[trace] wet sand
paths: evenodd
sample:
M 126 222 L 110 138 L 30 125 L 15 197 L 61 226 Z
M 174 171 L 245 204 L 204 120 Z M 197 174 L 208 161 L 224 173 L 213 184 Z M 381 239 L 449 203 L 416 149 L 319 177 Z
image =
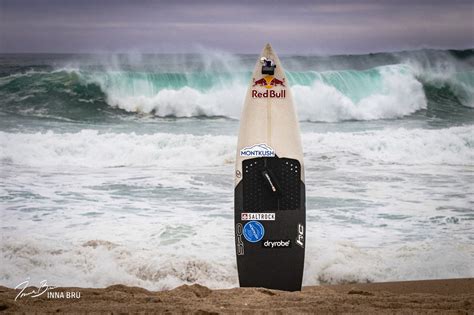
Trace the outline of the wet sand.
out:
M 114 285 L 103 289 L 85 288 L 67 288 L 63 287 L 50 290 L 38 297 L 24 296 L 14 301 L 20 291 L 0 286 L 0 311 L 7 313 L 21 312 L 26 313 L 115 313 L 181 313 L 212 314 L 241 312 L 246 313 L 276 313 L 280 314 L 313 313 L 408 314 L 474 314 L 474 278 L 466 279 L 434 280 L 379 283 L 312 286 L 303 288 L 302 292 L 288 292 L 258 288 L 240 288 L 213 290 L 197 284 L 166 291 L 149 291 L 143 288 Z M 80 292 L 80 298 L 66 298 L 67 292 Z M 53 298 L 46 296 L 53 292 L 59 297 L 62 293 L 65 297 Z M 22 292 L 31 292 L 31 287 Z

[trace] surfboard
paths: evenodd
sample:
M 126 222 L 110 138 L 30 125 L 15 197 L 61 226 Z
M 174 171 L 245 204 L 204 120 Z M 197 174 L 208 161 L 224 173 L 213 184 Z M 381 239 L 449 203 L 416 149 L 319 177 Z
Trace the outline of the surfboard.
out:
M 271 46 L 266 44 L 255 66 L 245 99 L 241 116 L 235 170 L 234 202 L 235 216 L 235 238 L 238 274 L 241 287 L 261 287 L 291 291 L 301 290 L 304 263 L 305 245 L 305 191 L 303 155 L 299 125 L 293 102 L 291 91 L 281 63 Z

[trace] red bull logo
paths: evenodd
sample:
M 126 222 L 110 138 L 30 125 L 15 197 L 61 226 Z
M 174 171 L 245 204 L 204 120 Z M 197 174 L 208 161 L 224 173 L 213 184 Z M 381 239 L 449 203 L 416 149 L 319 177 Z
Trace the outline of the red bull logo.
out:
M 273 76 L 269 75 L 257 80 L 253 79 L 253 87 L 259 86 L 264 87 L 267 89 L 271 89 L 278 86 L 286 87 L 285 83 L 285 79 L 279 80 Z M 278 92 L 274 90 L 268 90 L 264 92 L 260 92 L 254 89 L 252 91 L 252 98 L 285 98 L 286 94 L 286 90 L 282 89 Z
M 272 76 L 268 75 L 258 80 L 253 79 L 253 86 L 262 86 L 268 89 L 270 89 L 277 86 L 281 86 L 285 87 L 285 79 L 280 80 Z

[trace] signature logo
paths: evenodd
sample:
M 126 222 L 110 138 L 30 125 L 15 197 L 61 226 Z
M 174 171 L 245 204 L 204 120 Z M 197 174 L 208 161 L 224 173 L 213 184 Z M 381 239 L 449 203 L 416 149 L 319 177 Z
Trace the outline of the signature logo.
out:
M 258 86 L 256 85 L 262 86 L 268 89 L 270 89 L 277 86 L 281 86 L 285 87 L 285 78 L 284 78 L 281 80 L 278 79 L 273 76 L 269 75 L 257 80 L 256 81 L 254 77 L 253 80 L 253 87 Z
M 31 287 L 29 282 L 29 278 L 22 282 L 15 287 L 15 290 L 19 289 L 21 291 L 17 295 L 14 300 L 16 301 L 24 297 L 28 297 L 35 298 L 41 296 L 45 294 L 47 299 L 81 299 L 81 291 L 51 291 L 59 287 L 55 286 L 49 285 L 45 279 L 40 282 L 39 288 Z
M 15 289 L 20 289 L 20 291 L 14 300 L 28 296 L 32 298 L 38 297 L 44 294 L 50 290 L 56 289 L 58 287 L 54 286 L 51 286 L 47 284 L 47 280 L 41 280 L 39 288 L 32 288 L 28 289 L 30 285 L 29 286 L 29 281 L 28 279 L 16 286 Z

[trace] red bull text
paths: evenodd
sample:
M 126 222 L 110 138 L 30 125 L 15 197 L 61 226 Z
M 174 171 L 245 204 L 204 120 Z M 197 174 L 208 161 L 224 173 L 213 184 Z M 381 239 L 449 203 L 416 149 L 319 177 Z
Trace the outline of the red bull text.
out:
M 279 91 L 281 92 L 277 92 L 274 90 L 268 90 L 262 93 L 263 92 L 259 92 L 256 90 L 252 90 L 252 98 L 269 98 L 267 97 L 274 98 L 285 98 L 286 94 L 286 90 L 283 89 Z
M 286 87 L 284 78 L 281 80 L 269 75 L 262 78 L 258 80 L 253 79 L 253 87 L 259 86 L 264 87 L 268 89 L 271 89 L 278 86 Z M 286 89 L 281 89 L 279 93 L 274 90 L 269 90 L 264 92 L 260 92 L 256 90 L 252 90 L 252 98 L 285 98 L 286 94 Z

